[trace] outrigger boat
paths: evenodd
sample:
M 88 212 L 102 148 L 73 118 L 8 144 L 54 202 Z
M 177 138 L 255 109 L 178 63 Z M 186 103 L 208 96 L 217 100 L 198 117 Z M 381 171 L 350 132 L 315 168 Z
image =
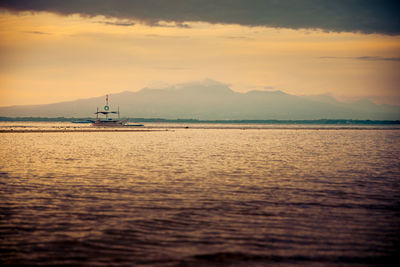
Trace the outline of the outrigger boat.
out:
M 110 109 L 108 101 L 108 95 L 106 95 L 106 104 L 104 107 L 104 111 L 99 111 L 99 108 L 97 108 L 96 116 L 96 120 L 92 121 L 92 126 L 109 127 L 119 127 L 123 126 L 127 123 L 128 119 L 122 120 L 120 118 L 120 113 L 119 108 L 118 106 L 118 111 L 110 111 Z M 108 118 L 109 114 L 116 114 L 118 115 L 118 119 L 114 118 Z M 105 118 L 99 118 L 99 114 L 105 115 Z

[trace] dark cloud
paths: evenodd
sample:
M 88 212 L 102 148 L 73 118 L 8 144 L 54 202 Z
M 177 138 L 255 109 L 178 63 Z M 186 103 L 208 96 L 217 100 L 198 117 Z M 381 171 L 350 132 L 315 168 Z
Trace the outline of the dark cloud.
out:
M 122 26 L 126 27 L 133 26 L 136 24 L 132 22 L 118 22 L 102 21 L 98 21 L 98 23 L 99 23 L 107 25 L 118 26 Z
M 1 0 L 0 6 L 9 10 L 17 11 L 48 11 L 66 15 L 76 13 L 86 16 L 102 15 L 122 19 L 133 19 L 153 25 L 162 20 L 179 24 L 190 21 L 203 21 L 213 23 L 238 24 L 252 26 L 260 26 L 279 27 L 297 29 L 302 28 L 313 29 L 318 28 L 326 31 L 376 33 L 395 35 L 400 35 L 400 1 L 396 0 L 145 0 L 96 0 L 42 0 L 38 1 L 26 0 Z
M 387 57 L 373 56 L 369 56 L 351 57 L 340 57 L 324 56 L 326 57 L 321 57 L 319 58 L 326 59 L 349 59 L 356 60 L 373 61 L 400 61 L 400 57 Z
M 383 61 L 400 61 L 400 57 L 387 57 L 371 56 L 363 56 L 361 57 L 355 57 L 354 59 L 362 60 Z
M 25 31 L 25 33 L 33 34 L 46 35 L 50 35 L 50 33 L 43 32 L 39 31 Z
M 182 23 L 176 23 L 176 22 L 173 24 L 165 24 L 157 22 L 151 22 L 146 24 L 150 25 L 148 26 L 156 27 L 173 28 L 191 28 L 188 24 Z

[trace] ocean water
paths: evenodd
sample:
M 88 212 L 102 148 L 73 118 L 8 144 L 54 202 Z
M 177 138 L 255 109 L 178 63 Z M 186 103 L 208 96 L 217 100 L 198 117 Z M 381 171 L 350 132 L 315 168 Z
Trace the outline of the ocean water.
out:
M 380 127 L 272 126 L 200 126 L 192 125 L 188 128 L 153 124 L 150 128 L 164 128 L 168 131 L 140 132 L 45 132 L 47 128 L 73 127 L 54 123 L 29 126 L 44 129 L 44 132 L 0 132 L 0 264 L 95 266 L 262 266 L 305 266 L 388 265 L 391 260 L 397 260 L 400 243 L 400 129 Z M 1 127 L 25 127 L 10 123 Z

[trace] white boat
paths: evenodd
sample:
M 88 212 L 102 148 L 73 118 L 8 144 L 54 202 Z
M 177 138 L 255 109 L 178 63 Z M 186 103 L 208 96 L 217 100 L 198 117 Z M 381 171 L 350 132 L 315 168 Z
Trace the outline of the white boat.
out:
M 128 119 L 121 120 L 120 117 L 120 113 L 119 108 L 118 106 L 118 111 L 110 111 L 110 109 L 108 101 L 108 95 L 106 95 L 106 104 L 104 107 L 104 111 L 99 111 L 98 107 L 97 109 L 96 116 L 96 120 L 92 121 L 92 126 L 103 127 L 119 127 L 123 126 L 127 123 Z M 109 118 L 109 114 L 110 116 L 112 114 L 117 114 L 119 118 Z M 104 118 L 100 118 L 98 114 L 101 114 L 105 116 Z

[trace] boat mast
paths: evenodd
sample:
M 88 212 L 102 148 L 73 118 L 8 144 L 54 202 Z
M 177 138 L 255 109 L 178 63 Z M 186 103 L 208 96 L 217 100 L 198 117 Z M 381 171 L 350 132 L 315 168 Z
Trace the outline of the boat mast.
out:
M 109 108 L 108 103 L 108 93 L 106 96 L 106 106 L 104 107 L 105 111 L 108 111 Z M 104 115 L 106 115 L 106 120 L 108 120 L 108 112 Z

